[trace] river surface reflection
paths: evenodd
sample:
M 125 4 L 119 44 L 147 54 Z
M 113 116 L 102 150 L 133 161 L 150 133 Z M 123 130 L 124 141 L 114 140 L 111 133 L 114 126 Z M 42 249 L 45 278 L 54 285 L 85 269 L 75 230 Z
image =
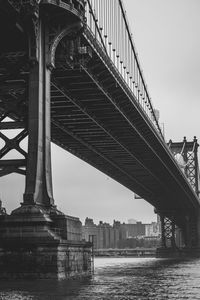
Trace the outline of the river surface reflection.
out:
M 188 299 L 193 300 L 200 299 L 200 259 L 187 260 L 183 261 L 169 260 L 149 258 L 97 258 L 95 261 L 95 273 L 92 279 L 73 280 L 57 282 L 49 280 L 41 281 L 0 281 L 0 299 L 7 300 L 85 300 L 131 300 L 135 299 L 140 300 L 146 299 L 151 300 L 178 299 L 176 300 Z

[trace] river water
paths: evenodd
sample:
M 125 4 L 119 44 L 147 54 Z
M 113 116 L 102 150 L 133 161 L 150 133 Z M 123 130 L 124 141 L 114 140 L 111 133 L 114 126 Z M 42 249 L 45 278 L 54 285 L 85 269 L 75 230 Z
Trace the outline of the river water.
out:
M 48 280 L 40 281 L 0 281 L 0 299 L 7 300 L 97 300 L 141 300 L 146 299 L 151 300 L 178 299 L 176 300 L 188 299 L 193 300 L 200 299 L 200 259 L 187 260 L 183 261 L 149 258 L 97 258 L 95 261 L 95 271 L 94 276 L 90 279 L 63 281 L 60 282 Z

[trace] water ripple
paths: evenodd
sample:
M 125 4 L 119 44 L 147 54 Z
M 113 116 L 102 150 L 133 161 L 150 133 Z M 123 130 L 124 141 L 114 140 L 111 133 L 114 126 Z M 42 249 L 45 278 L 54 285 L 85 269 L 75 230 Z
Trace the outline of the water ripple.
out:
M 59 282 L 50 280 L 40 281 L 3 281 L 0 282 L 0 300 L 116 300 L 163 300 L 167 299 L 172 300 L 181 300 L 185 299 L 192 300 L 200 300 L 200 259 L 187 260 L 183 261 L 147 258 L 100 258 L 95 260 L 95 273 L 92 279 L 72 280 Z

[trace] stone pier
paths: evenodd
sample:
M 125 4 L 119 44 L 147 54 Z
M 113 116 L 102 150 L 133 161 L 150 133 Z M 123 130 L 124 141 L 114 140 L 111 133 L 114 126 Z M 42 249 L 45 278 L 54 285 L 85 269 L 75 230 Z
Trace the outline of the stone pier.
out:
M 91 276 L 91 244 L 81 240 L 81 223 L 78 218 L 67 216 L 57 211 L 49 212 L 38 206 L 24 206 L 14 211 L 9 215 L 4 214 L 0 216 L 0 278 L 7 279 L 33 278 L 36 279 L 65 279 L 76 276 Z

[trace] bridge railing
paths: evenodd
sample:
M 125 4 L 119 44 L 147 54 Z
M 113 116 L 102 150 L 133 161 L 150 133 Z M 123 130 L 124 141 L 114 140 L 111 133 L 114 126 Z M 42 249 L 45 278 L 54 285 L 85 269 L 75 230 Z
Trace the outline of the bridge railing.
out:
M 86 12 L 87 24 L 90 29 L 104 50 L 110 58 L 133 94 L 136 100 L 142 109 L 151 121 L 159 133 L 163 138 L 163 134 L 158 121 L 158 111 L 154 109 L 151 100 L 139 61 L 132 37 L 122 0 L 86 0 Z

